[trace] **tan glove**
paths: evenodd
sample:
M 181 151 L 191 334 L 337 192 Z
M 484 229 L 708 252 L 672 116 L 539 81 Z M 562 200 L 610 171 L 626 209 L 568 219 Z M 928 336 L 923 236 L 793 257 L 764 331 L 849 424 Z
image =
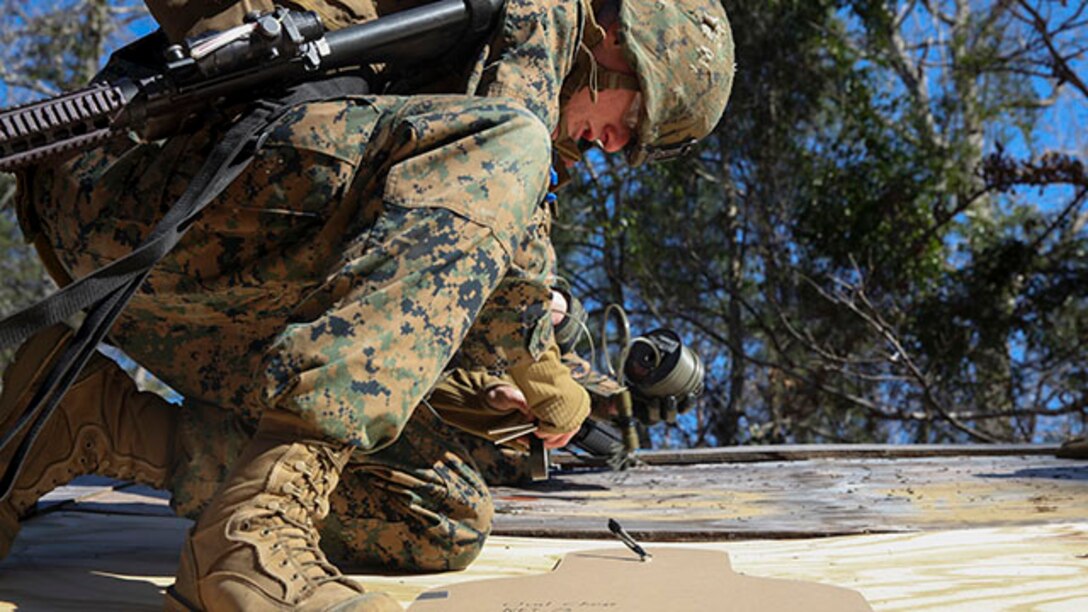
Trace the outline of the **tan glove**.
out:
M 510 369 L 507 373 L 526 398 L 529 413 L 537 419 L 541 434 L 560 434 L 577 431 L 590 411 L 590 397 L 586 390 L 573 379 L 570 369 L 560 359 L 558 347 L 553 343 L 537 361 Z
M 558 359 L 558 349 L 554 347 L 545 352 L 541 359 L 534 363 L 499 376 L 482 371 L 454 370 L 432 390 L 429 403 L 445 422 L 479 436 L 494 440 L 502 437 L 488 432 L 537 421 L 539 436 L 554 440 L 556 435 L 576 432 L 590 409 L 589 394 L 572 378 L 570 370 Z

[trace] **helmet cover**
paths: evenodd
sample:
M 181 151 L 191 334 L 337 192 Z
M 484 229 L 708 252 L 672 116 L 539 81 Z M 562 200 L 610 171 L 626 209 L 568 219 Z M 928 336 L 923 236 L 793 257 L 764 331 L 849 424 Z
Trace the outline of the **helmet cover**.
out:
M 726 14 L 719 0 L 620 0 L 620 35 L 626 58 L 637 73 L 642 94 L 642 106 L 638 126 L 637 140 L 627 147 L 628 161 L 633 165 L 677 156 L 711 132 L 722 116 L 731 91 L 735 70 L 733 37 Z

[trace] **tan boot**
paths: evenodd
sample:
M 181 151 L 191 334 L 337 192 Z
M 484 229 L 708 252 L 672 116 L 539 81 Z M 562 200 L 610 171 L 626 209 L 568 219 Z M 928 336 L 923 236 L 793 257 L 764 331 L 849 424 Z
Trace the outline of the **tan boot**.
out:
M 19 529 L 19 519 L 46 493 L 80 475 L 93 473 L 164 488 L 173 456 L 174 431 L 177 409 L 156 394 L 138 391 L 133 380 L 113 361 L 96 352 L 45 425 L 29 453 L 10 494 L 0 501 L 0 558 L 6 556 Z M 73 333 L 66 325 L 55 325 L 40 331 L 21 347 L 4 373 L 2 394 L 0 398 L 0 426 L 5 433 L 14 426 L 38 385 Z M 0 449 L 0 469 L 5 469 L 21 439 L 14 439 L 9 448 Z
M 236 610 L 373 611 L 402 610 L 401 606 L 384 593 L 366 593 L 328 561 L 320 548 L 315 523 L 327 515 L 329 508 L 328 497 L 339 481 L 340 474 L 350 456 L 351 448 L 335 448 L 319 440 L 294 414 L 266 413 L 262 418 L 258 432 L 186 539 L 175 584 L 167 593 L 166 610 Z

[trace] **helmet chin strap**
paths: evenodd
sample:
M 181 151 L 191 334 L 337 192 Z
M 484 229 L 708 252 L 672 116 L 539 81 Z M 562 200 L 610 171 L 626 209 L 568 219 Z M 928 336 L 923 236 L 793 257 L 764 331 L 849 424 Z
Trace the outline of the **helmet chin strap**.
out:
M 553 147 L 555 153 L 559 158 L 565 162 L 576 163 L 582 159 L 582 152 L 579 146 L 572 139 L 565 135 L 560 135 L 559 139 L 554 142 Z
M 588 86 L 590 94 L 591 103 L 596 104 L 598 100 L 599 83 L 598 80 L 600 67 L 595 56 L 592 54 L 592 48 L 587 47 L 583 41 L 580 45 L 585 49 L 589 59 Z
M 606 39 L 606 30 L 596 21 L 594 9 L 591 0 L 581 0 L 580 5 L 582 24 L 579 45 L 573 67 L 564 84 L 563 91 L 567 98 L 583 87 L 589 87 L 591 99 L 595 104 L 597 100 L 597 84 L 598 64 L 591 50 Z

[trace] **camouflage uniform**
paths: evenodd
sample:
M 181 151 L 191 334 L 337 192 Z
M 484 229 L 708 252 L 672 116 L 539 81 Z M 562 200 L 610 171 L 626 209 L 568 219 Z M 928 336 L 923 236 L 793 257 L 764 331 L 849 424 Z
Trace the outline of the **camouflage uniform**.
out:
M 457 369 L 436 386 L 425 405 L 416 410 L 401 436 L 392 446 L 370 455 L 357 454 L 345 470 L 342 481 L 331 499 L 331 511 L 321 530 L 322 546 L 333 560 L 352 564 L 413 571 L 461 570 L 477 557 L 490 531 L 494 505 L 488 486 L 513 485 L 531 480 L 531 469 L 527 449 L 516 441 L 508 445 L 496 445 L 478 428 L 497 427 L 525 417 L 516 411 L 504 412 L 490 407 L 484 396 L 489 389 L 502 385 L 517 386 L 513 378 Z M 563 355 L 579 384 L 586 386 L 597 410 L 606 410 L 610 400 L 624 390 L 615 381 L 596 372 L 575 355 Z
M 525 419 L 519 413 L 498 411 L 486 405 L 485 392 L 498 385 L 517 385 L 510 377 L 496 377 L 483 372 L 454 371 L 435 387 L 426 405 L 416 409 L 397 442 L 373 454 L 355 453 L 330 501 L 331 511 L 321 530 L 322 546 L 333 561 L 409 571 L 461 570 L 477 557 L 490 531 L 493 507 L 489 486 L 508 485 L 530 480 L 529 454 L 515 446 L 498 446 L 482 434 L 490 427 L 508 424 L 507 419 Z M 172 507 L 179 515 L 196 519 L 252 436 L 256 424 L 216 407 L 187 400 L 178 428 L 181 449 L 169 485 Z M 592 371 L 585 362 L 566 354 L 563 362 L 571 366 L 579 383 L 589 387 L 596 407 L 623 390 L 615 382 Z
M 391 445 L 373 454 L 355 453 L 342 474 L 341 482 L 330 497 L 330 512 L 321 528 L 321 545 L 334 562 L 407 571 L 438 571 L 462 569 L 477 557 L 491 529 L 492 499 L 486 483 L 492 478 L 518 479 L 521 462 L 500 460 L 516 451 L 500 449 L 489 441 L 462 433 L 438 419 L 432 411 L 421 406 L 410 418 L 402 435 Z M 252 436 L 255 424 L 213 406 L 188 401 L 178 426 L 179 456 L 169 484 L 172 508 L 181 516 L 197 519 Z
M 156 268 L 111 333 L 114 342 L 197 404 L 233 411 L 220 417 L 253 420 L 270 408 L 295 413 L 331 441 L 355 446 L 357 462 L 347 471 L 325 532 L 345 547 L 341 555 L 361 562 L 432 569 L 461 566 L 474 556 L 489 528 L 491 502 L 469 449 L 442 436 L 442 426 L 415 407 L 459 348 L 465 364 L 499 369 L 529 367 L 553 347 L 548 309 L 554 263 L 547 240 L 549 214 L 541 205 L 563 81 L 575 62 L 586 2 L 508 0 L 503 26 L 470 69 L 426 90 L 462 95 L 356 96 L 297 106 L 270 129 L 252 165 L 200 216 L 177 249 Z M 231 116 L 193 132 L 152 143 L 120 142 L 23 177 L 21 218 L 61 277 L 79 277 L 130 251 L 183 190 Z M 645 95 L 642 144 L 667 144 L 709 127 L 692 127 L 682 109 L 662 123 L 656 115 L 675 91 Z M 191 23 L 173 33 L 189 33 L 222 7 L 207 1 Z M 545 431 L 571 431 L 584 414 L 567 422 L 543 423 Z M 243 0 L 232 9 L 265 8 L 262 0 Z M 686 42 L 661 39 L 665 56 Z M 214 451 L 229 454 L 233 443 L 220 437 Z M 181 492 L 177 504 L 194 504 L 200 495 Z M 162 11 L 187 2 L 154 2 Z M 694 68 L 705 60 L 698 52 L 690 58 Z M 414 430 L 394 444 L 407 424 Z M 287 2 L 310 9 L 314 1 Z
M 463 355 L 473 365 L 503 368 L 537 358 L 550 343 L 551 325 L 547 319 L 553 261 L 540 260 L 541 250 L 523 247 L 547 222 L 542 202 L 550 159 L 550 132 L 557 122 L 558 89 L 571 64 L 579 27 L 577 2 L 509 2 L 506 24 L 471 90 L 479 96 L 362 96 L 298 106 L 273 127 L 251 166 L 197 220 L 180 245 L 157 267 L 112 331 L 113 341 L 187 397 L 255 417 L 268 405 L 295 412 L 320 428 L 328 438 L 371 452 L 391 443 L 464 340 Z M 39 229 L 69 274 L 79 277 L 133 249 L 186 185 L 222 127 L 214 126 L 149 144 L 119 143 L 37 172 L 23 188 Z
M 464 362 L 501 369 L 535 359 L 550 345 L 550 279 L 555 261 L 547 241 L 549 214 L 542 204 L 550 161 L 550 133 L 558 119 L 558 91 L 574 55 L 580 26 L 578 2 L 508 2 L 506 23 L 465 90 L 476 95 L 359 96 L 298 106 L 274 125 L 252 165 L 198 219 L 177 249 L 159 264 L 112 331 L 112 340 L 189 399 L 189 406 L 216 406 L 254 423 L 267 405 L 298 412 L 331 439 L 359 449 L 333 499 L 329 530 L 339 530 L 345 557 L 389 566 L 434 569 L 462 567 L 477 554 L 490 527 L 490 495 L 467 454 L 428 413 L 408 419 L 461 344 Z M 133 249 L 181 192 L 223 130 L 223 123 L 154 143 L 122 142 L 36 172 L 23 186 L 27 213 L 68 275 L 79 277 Z M 229 461 L 207 461 L 207 456 L 237 454 L 245 443 L 226 417 L 212 448 L 197 452 L 197 467 L 182 466 L 175 475 L 178 510 L 188 512 L 200 507 L 226 472 Z M 574 429 L 584 414 L 553 425 L 559 431 Z M 187 491 L 185 477 L 205 490 Z M 416 423 L 408 436 L 400 435 L 407 422 Z

